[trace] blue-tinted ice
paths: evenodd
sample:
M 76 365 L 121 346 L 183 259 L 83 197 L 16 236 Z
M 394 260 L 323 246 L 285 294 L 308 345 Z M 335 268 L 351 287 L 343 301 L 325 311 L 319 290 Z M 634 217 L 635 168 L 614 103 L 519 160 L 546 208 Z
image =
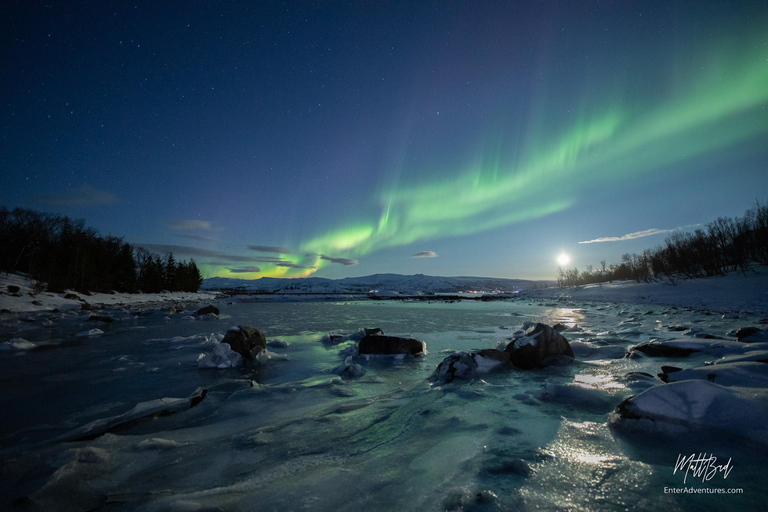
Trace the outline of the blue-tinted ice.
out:
M 76 336 L 92 326 L 57 320 L 43 331 L 30 330 L 7 336 L 37 344 L 34 349 L 0 351 L 2 507 L 20 510 L 421 510 L 658 510 L 761 509 L 768 495 L 763 489 L 765 447 L 739 437 L 738 425 L 704 438 L 673 438 L 663 443 L 610 431 L 608 417 L 624 399 L 662 383 L 656 376 L 663 364 L 697 368 L 721 355 L 695 354 L 686 359 L 624 358 L 627 346 L 654 338 L 679 338 L 703 332 L 719 336 L 756 320 L 748 316 L 737 319 L 681 310 L 626 305 L 505 302 L 413 303 L 372 301 L 343 303 L 251 303 L 224 305 L 220 320 L 165 319 L 162 315 L 128 318 L 101 326 L 101 336 Z M 469 382 L 432 386 L 426 379 L 450 351 L 493 348 L 528 321 L 574 326 L 566 335 L 578 359 L 573 364 L 539 370 L 491 372 Z M 381 327 L 386 334 L 413 336 L 426 342 L 429 353 L 422 358 L 376 358 L 360 362 L 365 374 L 342 378 L 338 371 L 351 342 L 321 343 L 326 333 L 352 334 L 362 327 Z M 199 354 L 210 354 L 228 327 L 237 324 L 259 327 L 271 342 L 269 351 L 287 356 L 257 368 L 198 369 Z M 665 495 L 664 486 L 682 486 L 682 478 L 672 470 L 679 452 L 712 452 L 734 464 L 730 477 L 697 486 L 745 488 L 742 495 Z M 687 335 L 667 328 L 680 325 L 694 328 Z

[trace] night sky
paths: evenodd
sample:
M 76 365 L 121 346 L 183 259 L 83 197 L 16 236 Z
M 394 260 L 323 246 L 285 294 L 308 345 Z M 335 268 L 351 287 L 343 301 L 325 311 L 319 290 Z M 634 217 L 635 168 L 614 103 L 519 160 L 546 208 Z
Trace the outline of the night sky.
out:
M 757 200 L 768 200 L 768 1 L 664 2 L 211 2 L 66 2 L 49 5 L 28 1 L 0 3 L 0 204 L 80 217 L 103 234 L 116 235 L 160 253 L 172 249 L 177 259 L 195 258 L 207 277 L 315 276 L 336 278 L 386 272 L 552 279 L 563 251 L 579 268 L 660 244 L 671 229 L 693 229 L 720 216 L 739 216 Z

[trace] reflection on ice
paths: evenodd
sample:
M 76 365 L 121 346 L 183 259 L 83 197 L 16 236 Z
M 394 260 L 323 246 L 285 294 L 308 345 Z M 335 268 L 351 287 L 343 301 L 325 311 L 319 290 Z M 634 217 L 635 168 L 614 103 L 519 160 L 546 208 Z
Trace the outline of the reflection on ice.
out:
M 625 385 L 616 381 L 613 375 L 606 373 L 590 373 L 582 372 L 574 377 L 574 383 L 575 385 L 590 389 L 611 390 L 617 390 L 626 389 Z
M 0 509 L 22 509 L 25 502 L 41 509 L 168 510 L 491 510 L 544 510 L 705 509 L 707 504 L 663 494 L 663 486 L 675 484 L 672 466 L 678 453 L 662 452 L 652 461 L 637 455 L 630 439 L 615 440 L 607 424 L 610 413 L 628 397 L 665 384 L 657 377 L 662 365 L 683 365 L 661 358 L 624 358 L 627 347 L 669 332 L 652 330 L 657 318 L 638 307 L 604 305 L 538 306 L 517 302 L 442 304 L 363 303 L 235 304 L 226 309 L 228 323 L 259 326 L 267 334 L 268 346 L 290 360 L 271 358 L 266 364 L 200 370 L 196 361 L 199 354 L 216 354 L 226 326 L 142 317 L 142 326 L 111 324 L 107 336 L 73 337 L 84 327 L 74 325 L 58 335 L 54 348 L 0 351 L 4 374 L 0 390 L 7 414 L 1 427 L 2 468 Z M 430 385 L 428 378 L 448 354 L 480 354 L 478 367 L 486 363 L 482 350 L 505 345 L 524 322 L 563 323 L 563 335 L 573 344 L 576 360 L 569 365 L 524 371 L 476 372 L 460 384 Z M 385 333 L 411 333 L 428 344 L 430 353 L 400 361 L 392 357 L 354 358 L 362 327 L 381 327 Z M 762 496 L 759 481 L 751 482 L 739 468 L 766 465 L 734 453 L 733 482 L 751 491 L 726 505 L 746 509 Z M 676 325 L 699 325 L 703 331 L 723 334 L 739 326 L 738 321 L 677 311 Z M 715 379 L 738 379 L 745 371 L 760 372 L 759 353 L 722 360 Z M 711 354 L 692 354 L 685 363 L 689 375 L 705 378 Z M 614 334 L 624 326 L 638 331 L 631 342 Z M 749 391 L 726 392 L 748 404 Z M 325 333 L 339 333 L 333 343 L 319 343 Z M 37 346 L 52 341 L 23 335 Z M 636 410 L 644 413 L 647 399 L 639 399 Z M 760 431 L 759 422 L 744 432 Z

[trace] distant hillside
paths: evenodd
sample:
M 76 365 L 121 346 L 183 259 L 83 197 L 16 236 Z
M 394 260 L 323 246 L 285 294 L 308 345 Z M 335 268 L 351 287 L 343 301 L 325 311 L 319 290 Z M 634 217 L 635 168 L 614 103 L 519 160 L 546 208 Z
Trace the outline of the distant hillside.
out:
M 531 288 L 536 281 L 525 280 L 475 277 L 444 277 L 423 275 L 376 274 L 368 276 L 339 279 L 335 280 L 315 277 L 291 279 L 277 278 L 264 278 L 252 280 L 216 277 L 203 280 L 202 290 L 242 288 L 255 291 L 270 291 L 302 293 L 368 293 L 387 294 L 396 293 L 413 295 L 427 293 L 451 293 L 475 291 L 488 292 L 513 292 Z

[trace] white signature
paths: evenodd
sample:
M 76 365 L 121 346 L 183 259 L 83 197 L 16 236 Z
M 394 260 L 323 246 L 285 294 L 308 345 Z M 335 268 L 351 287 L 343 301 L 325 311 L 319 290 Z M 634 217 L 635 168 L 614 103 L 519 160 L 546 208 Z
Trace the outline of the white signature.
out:
M 697 455 L 693 454 L 686 456 L 679 454 L 674 469 L 673 474 L 685 470 L 684 485 L 690 472 L 694 478 L 700 478 L 702 482 L 710 481 L 717 473 L 722 473 L 724 479 L 726 479 L 733 468 L 730 457 L 726 464 L 717 464 L 717 457 L 712 454 L 702 453 Z

